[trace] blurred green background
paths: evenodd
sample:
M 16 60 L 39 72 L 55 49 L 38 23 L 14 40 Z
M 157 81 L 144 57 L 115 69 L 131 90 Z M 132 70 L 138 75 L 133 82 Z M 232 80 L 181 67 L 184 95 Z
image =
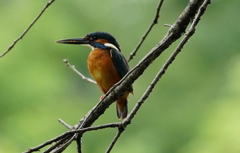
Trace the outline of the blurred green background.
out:
M 84 81 L 61 61 L 66 58 L 85 75 L 91 77 L 87 68 L 86 60 L 90 50 L 89 48 L 75 45 L 63 45 L 54 43 L 59 39 L 81 37 L 92 31 L 107 31 L 116 37 L 121 46 L 124 55 L 128 57 L 135 47 L 151 23 L 159 0 L 131 0 L 127 1 L 117 0 L 113 1 L 107 0 L 98 1 L 88 0 L 56 0 L 27 34 L 6 56 L 0 59 L 0 153 L 14 153 L 26 151 L 28 148 L 36 146 L 68 130 L 56 121 L 60 118 L 74 126 L 98 101 L 102 94 L 97 86 Z M 213 0 L 198 26 L 195 34 L 185 47 L 176 60 L 161 80 L 127 129 L 123 134 L 112 151 L 114 153 L 130 152 L 153 153 L 240 153 L 240 147 L 240 73 L 239 16 L 240 12 L 238 0 Z M 20 35 L 44 7 L 48 0 L 40 1 L 23 0 L 19 1 L 9 0 L 0 0 L 0 34 L 1 44 L 0 48 L 1 54 Z M 172 24 L 186 6 L 189 0 L 171 0 L 164 2 L 159 21 L 134 59 L 129 63 L 131 68 L 135 66 L 144 55 L 164 36 L 168 29 L 162 24 Z M 174 43 L 169 49 L 156 60 L 134 84 L 134 96 L 130 96 L 129 110 L 131 110 L 172 51 L 178 43 Z M 83 138 L 83 152 L 88 153 L 99 153 L 105 151 L 115 134 L 117 129 L 107 129 L 86 133 Z M 112 105 L 94 125 L 120 121 L 116 118 L 115 105 Z M 74 142 L 65 152 L 76 152 L 76 146 Z

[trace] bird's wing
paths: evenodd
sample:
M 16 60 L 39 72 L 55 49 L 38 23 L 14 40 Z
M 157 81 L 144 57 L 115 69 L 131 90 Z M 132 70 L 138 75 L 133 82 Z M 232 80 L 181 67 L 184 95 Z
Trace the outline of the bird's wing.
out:
M 120 52 L 115 49 L 111 49 L 110 52 L 112 60 L 113 63 L 117 71 L 121 77 L 122 78 L 124 77 L 129 70 L 129 67 L 125 58 Z
M 124 56 L 117 50 L 113 48 L 110 51 L 111 57 L 114 65 L 117 71 L 121 77 L 122 78 L 126 75 L 129 70 L 129 66 Z M 128 90 L 131 92 L 133 91 L 133 89 L 131 85 Z

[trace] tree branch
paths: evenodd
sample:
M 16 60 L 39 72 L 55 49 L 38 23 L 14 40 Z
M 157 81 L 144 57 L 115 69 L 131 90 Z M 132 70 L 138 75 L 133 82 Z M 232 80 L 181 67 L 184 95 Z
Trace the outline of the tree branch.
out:
M 210 0 L 205 0 L 195 17 L 188 31 L 183 38 L 174 51 L 170 56 L 168 60 L 165 62 L 163 66 L 152 81 L 147 89 L 144 93 L 142 97 L 138 100 L 137 104 L 135 105 L 133 109 L 129 114 L 127 118 L 123 121 L 123 124 L 127 126 L 131 121 L 134 117 L 137 112 L 146 99 L 147 99 L 157 83 L 158 83 L 159 79 L 165 74 L 165 72 L 175 59 L 177 55 L 181 52 L 181 50 L 186 43 L 187 43 L 190 38 L 194 33 L 197 25 L 200 20 L 200 18 L 203 14 L 206 9 L 207 5 L 210 4 Z
M 69 125 L 61 119 L 59 117 L 58 121 L 67 128 L 70 129 L 74 128 L 73 127 Z
M 0 56 L 0 58 L 4 56 L 14 47 L 17 42 L 25 36 L 25 35 L 35 23 L 41 16 L 45 11 L 55 0 L 50 0 L 45 6 L 39 14 L 27 28 L 19 37 L 15 40 L 14 41 L 8 48 L 7 50 L 3 52 Z
M 189 24 L 193 21 L 192 25 L 191 25 L 189 30 L 178 46 L 174 52 L 161 69 L 156 76 L 144 94 L 140 99 L 128 116 L 124 121 L 123 119 L 122 126 L 124 127 L 129 124 L 140 107 L 141 105 L 147 98 L 156 84 L 180 51 L 189 38 L 194 34 L 195 28 L 204 12 L 211 0 L 191 0 L 187 6 L 174 24 L 170 28 L 168 32 L 164 37 L 134 68 L 125 75 L 125 77 L 116 84 L 107 92 L 102 100 L 82 118 L 80 122 L 75 126 L 76 130 L 79 130 L 90 127 L 105 111 L 119 96 L 123 94 L 126 89 L 137 80 L 140 76 L 156 58 L 174 42 L 178 39 L 184 34 L 186 29 Z M 83 133 L 69 133 L 65 135 L 61 135 L 52 140 L 45 143 L 50 144 L 53 142 L 57 142 L 45 151 L 50 152 L 61 152 L 75 139 L 78 143 L 78 152 L 81 152 L 81 140 Z M 120 128 L 122 131 L 118 132 L 109 147 L 109 152 L 121 134 L 125 130 Z M 31 151 L 31 153 L 33 149 L 29 149 Z M 45 144 L 41 146 L 46 146 Z M 38 151 L 40 148 L 38 146 Z
M 91 83 L 95 84 L 97 83 L 93 80 L 84 76 L 84 75 L 75 68 L 75 66 L 70 64 L 68 59 L 64 59 L 63 62 L 65 62 L 68 67 L 69 67 L 75 72 L 84 80 Z
M 128 59 L 128 62 L 130 62 L 136 54 L 138 50 L 141 46 L 144 41 L 152 29 L 154 25 L 158 23 L 158 20 L 160 16 L 160 10 L 164 1 L 165 0 L 160 0 L 159 5 L 158 5 L 156 13 L 152 23 L 147 31 L 144 35 L 139 43 L 132 53 L 130 53 L 130 55 Z
M 121 135 L 124 130 L 125 129 L 120 127 L 119 126 L 118 131 L 114 138 L 110 144 L 110 145 L 107 150 L 106 153 L 110 153 L 110 152 L 117 141 Z

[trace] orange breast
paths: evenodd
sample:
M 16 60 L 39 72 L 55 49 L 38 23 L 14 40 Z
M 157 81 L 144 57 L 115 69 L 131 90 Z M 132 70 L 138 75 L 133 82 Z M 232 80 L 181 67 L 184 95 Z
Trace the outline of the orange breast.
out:
M 93 76 L 97 83 L 100 88 L 104 94 L 116 83 L 121 80 L 121 78 L 119 74 L 117 72 L 112 62 L 111 55 L 110 57 L 110 52 L 107 50 L 96 49 L 90 52 L 88 59 L 88 68 L 92 76 Z

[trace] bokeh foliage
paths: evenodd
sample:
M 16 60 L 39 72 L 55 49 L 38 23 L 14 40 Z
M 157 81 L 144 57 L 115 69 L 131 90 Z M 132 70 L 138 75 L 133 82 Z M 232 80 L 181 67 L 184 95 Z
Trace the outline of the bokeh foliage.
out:
M 62 59 L 67 58 L 83 73 L 90 78 L 90 74 L 87 69 L 86 60 L 89 53 L 89 48 L 80 46 L 55 44 L 56 39 L 81 37 L 90 32 L 97 31 L 106 31 L 114 35 L 120 44 L 124 55 L 128 57 L 153 19 L 158 1 L 141 0 L 117 1 L 104 0 L 100 1 L 82 0 L 72 0 L 68 1 L 56 0 L 24 38 L 5 57 L 0 59 L 0 152 L 8 153 L 21 152 L 63 133 L 67 129 L 57 122 L 58 117 L 73 125 L 94 106 L 102 94 L 96 86 L 82 80 L 71 70 L 63 65 Z M 136 117 L 117 143 L 112 152 L 167 153 L 240 153 L 240 147 L 240 83 L 239 23 L 238 16 L 240 12 L 238 0 L 213 0 L 197 28 L 196 33 L 161 80 L 149 98 L 138 113 Z M 47 1 L 37 1 L 23 0 L 19 1 L 7 0 L 0 0 L 0 34 L 1 42 L 0 51 L 3 52 L 23 31 L 38 14 Z M 172 24 L 185 7 L 188 1 L 171 0 L 164 3 L 159 22 L 154 28 L 137 55 L 130 63 L 131 68 L 165 35 L 168 29 L 162 25 L 166 23 Z M 154 76 L 176 45 L 176 42 L 154 63 L 148 69 L 134 84 L 134 96 L 130 96 L 129 110 L 131 109 L 144 91 Z M 116 128 L 86 133 L 83 138 L 83 152 L 104 152 L 115 134 Z M 106 112 L 94 125 L 119 121 L 117 120 L 114 104 Z M 76 145 L 74 144 L 65 152 L 75 152 Z

